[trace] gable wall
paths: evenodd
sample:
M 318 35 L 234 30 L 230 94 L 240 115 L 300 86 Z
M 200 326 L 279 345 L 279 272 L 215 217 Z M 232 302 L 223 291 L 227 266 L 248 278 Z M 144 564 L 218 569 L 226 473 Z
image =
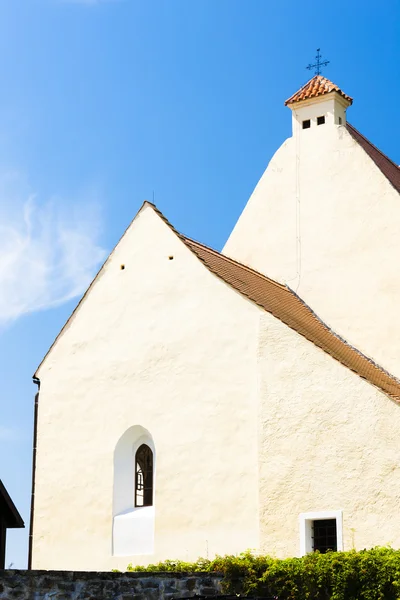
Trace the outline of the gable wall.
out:
M 299 132 L 299 136 L 288 139 L 276 153 L 254 191 L 223 250 L 225 254 L 287 285 L 296 291 L 329 326 L 352 344 L 395 375 L 400 376 L 400 320 L 398 316 L 398 302 L 400 295 L 399 261 L 400 257 L 400 196 L 364 151 L 343 126 L 323 125 Z
M 258 508 L 256 352 L 259 310 L 208 271 L 149 206 L 140 213 L 114 252 L 86 298 L 39 370 L 40 389 L 33 558 L 33 568 L 96 570 L 126 567 L 130 561 L 142 564 L 168 558 L 192 559 L 217 553 L 238 552 L 245 548 L 258 546 Z M 133 425 L 140 425 L 149 431 L 154 441 L 156 456 L 155 501 L 155 554 L 143 556 L 111 557 L 113 460 L 114 448 L 123 433 Z
M 260 497 L 261 551 L 283 557 L 300 555 L 299 513 L 343 510 L 343 534 L 344 550 L 369 548 L 377 545 L 391 545 L 396 548 L 400 547 L 400 530 L 398 519 L 400 504 L 400 457 L 397 425 L 400 413 L 400 407 L 378 390 L 270 315 L 264 312 L 260 324 L 259 367 L 260 396 L 261 400 L 259 433 L 260 445 Z

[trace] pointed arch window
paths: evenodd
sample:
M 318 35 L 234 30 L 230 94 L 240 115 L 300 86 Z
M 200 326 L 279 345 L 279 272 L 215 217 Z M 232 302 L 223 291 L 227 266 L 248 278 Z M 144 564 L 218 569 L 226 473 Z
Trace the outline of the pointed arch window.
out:
M 135 507 L 153 506 L 153 453 L 149 446 L 143 443 L 137 450 L 135 456 Z

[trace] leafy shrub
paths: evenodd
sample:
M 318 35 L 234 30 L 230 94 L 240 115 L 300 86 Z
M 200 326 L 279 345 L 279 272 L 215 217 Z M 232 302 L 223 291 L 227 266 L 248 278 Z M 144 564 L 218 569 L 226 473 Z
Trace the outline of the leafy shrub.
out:
M 278 559 L 267 556 L 255 556 L 249 551 L 236 556 L 217 557 L 213 560 L 200 559 L 194 563 L 170 560 L 145 567 L 127 567 L 127 571 L 158 572 L 184 572 L 191 573 L 200 572 L 221 573 L 224 577 L 223 585 L 225 593 L 266 596 L 275 596 L 281 600 L 400 600 L 400 551 L 384 547 L 377 547 L 369 550 L 342 552 L 312 553 L 300 558 Z

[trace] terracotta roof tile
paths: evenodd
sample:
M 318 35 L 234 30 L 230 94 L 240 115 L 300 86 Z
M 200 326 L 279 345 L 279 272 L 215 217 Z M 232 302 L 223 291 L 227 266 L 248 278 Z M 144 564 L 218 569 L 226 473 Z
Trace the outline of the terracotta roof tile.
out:
M 311 309 L 289 288 L 280 284 L 269 278 L 199 243 L 187 238 L 183 238 L 186 245 L 192 250 L 211 272 L 215 274 L 240 293 L 293 329 L 354 372 L 381 390 L 393 399 L 400 403 L 400 381 L 349 344 L 325 325 Z
M 274 316 L 318 347 L 364 379 L 381 390 L 395 401 L 400 403 L 400 381 L 349 344 L 325 325 L 309 307 L 289 288 L 229 258 L 206 246 L 184 236 L 177 231 L 155 205 L 146 200 L 139 211 L 138 215 L 144 207 L 150 206 L 182 241 L 203 263 L 207 269 L 229 285 L 238 292 Z M 103 269 L 103 265 L 51 346 L 33 376 L 37 377 L 39 369 L 89 293 L 94 283 Z
M 356 129 L 347 122 L 346 128 L 355 140 L 364 150 L 374 162 L 396 190 L 400 193 L 400 168 L 389 158 L 376 147 Z
M 335 84 L 321 75 L 316 75 L 311 79 L 305 85 L 288 99 L 286 100 L 285 105 L 287 105 L 305 100 L 330 93 L 331 92 L 336 92 L 346 99 L 351 105 L 353 101 L 351 97 L 347 95 Z

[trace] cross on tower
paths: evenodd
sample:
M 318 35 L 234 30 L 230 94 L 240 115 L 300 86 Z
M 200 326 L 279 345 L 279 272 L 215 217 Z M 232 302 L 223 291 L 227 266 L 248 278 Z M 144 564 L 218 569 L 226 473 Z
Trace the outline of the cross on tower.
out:
M 325 60 L 321 61 L 322 56 L 320 53 L 320 48 L 318 48 L 317 51 L 316 59 L 316 63 L 314 64 L 310 64 L 306 67 L 309 71 L 310 70 L 315 68 L 315 75 L 320 75 L 321 73 L 321 68 L 329 64 L 330 61 Z

